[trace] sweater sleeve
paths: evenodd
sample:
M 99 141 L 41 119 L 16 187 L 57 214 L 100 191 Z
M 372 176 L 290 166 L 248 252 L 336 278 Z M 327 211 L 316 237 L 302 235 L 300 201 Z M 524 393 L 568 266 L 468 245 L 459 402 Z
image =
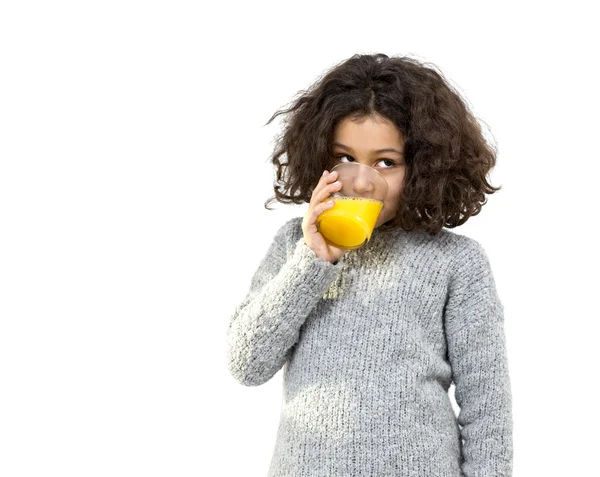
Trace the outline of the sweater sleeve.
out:
M 504 330 L 504 308 L 498 296 L 489 260 L 482 246 L 475 239 L 468 238 L 466 246 L 461 250 L 456 258 L 444 314 L 449 359 L 455 386 L 455 397 L 460 410 L 457 420 L 461 428 L 463 461 L 461 467 L 465 477 L 510 477 L 512 473 L 513 447 L 512 434 L 512 400 Z
M 251 280 L 249 291 L 244 299 L 236 308 L 230 320 L 227 332 L 227 358 L 229 371 L 236 380 L 245 386 L 255 386 L 267 382 L 284 364 L 289 357 L 292 348 L 299 338 L 301 326 L 332 283 L 340 275 L 342 267 L 342 259 L 336 265 L 317 257 L 305 243 L 303 238 L 294 239 L 293 227 L 298 224 L 293 218 L 279 229 L 254 275 Z M 286 254 L 287 247 L 291 251 Z

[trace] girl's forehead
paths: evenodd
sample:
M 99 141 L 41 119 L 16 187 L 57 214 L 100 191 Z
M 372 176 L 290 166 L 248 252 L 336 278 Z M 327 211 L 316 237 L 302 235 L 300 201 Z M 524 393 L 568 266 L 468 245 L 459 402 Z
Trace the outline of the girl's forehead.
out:
M 368 148 L 371 145 L 377 148 L 383 143 L 387 143 L 389 147 L 402 144 L 402 136 L 401 132 L 394 123 L 389 120 L 384 121 L 380 120 L 374 120 L 370 118 L 366 118 L 361 121 L 346 119 L 342 120 L 336 127 L 334 137 L 334 143 L 340 143 L 347 146 L 359 145 L 364 148 Z

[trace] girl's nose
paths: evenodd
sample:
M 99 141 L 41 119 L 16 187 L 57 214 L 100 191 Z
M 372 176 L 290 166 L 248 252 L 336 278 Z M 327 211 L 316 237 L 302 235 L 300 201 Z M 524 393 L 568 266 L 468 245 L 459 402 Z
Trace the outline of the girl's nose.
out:
M 374 191 L 374 185 L 371 181 L 359 174 L 354 180 L 353 185 L 353 189 L 358 195 L 369 198 Z

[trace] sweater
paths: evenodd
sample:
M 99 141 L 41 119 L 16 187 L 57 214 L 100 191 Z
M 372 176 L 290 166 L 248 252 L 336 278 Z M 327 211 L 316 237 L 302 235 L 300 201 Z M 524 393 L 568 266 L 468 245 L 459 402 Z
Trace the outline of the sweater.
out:
M 231 316 L 227 330 L 227 359 L 229 373 L 244 386 L 263 385 L 283 367 L 283 397 L 277 436 L 267 477 L 506 477 L 512 475 L 512 401 L 504 332 L 503 312 L 487 254 L 477 240 L 443 229 L 434 236 L 423 230 L 408 231 L 377 227 L 367 245 L 347 252 L 334 264 L 317 257 L 304 241 L 300 216 L 288 220 L 277 232 L 250 282 L 250 290 Z M 447 392 L 452 382 L 460 412 L 456 416 Z

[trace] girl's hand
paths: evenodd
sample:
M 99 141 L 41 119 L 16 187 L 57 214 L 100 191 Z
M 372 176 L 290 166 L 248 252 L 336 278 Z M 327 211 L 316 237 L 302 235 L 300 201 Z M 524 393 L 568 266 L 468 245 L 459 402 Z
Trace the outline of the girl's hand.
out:
M 324 211 L 333 207 L 333 203 L 329 204 L 323 201 L 329 197 L 331 193 L 335 192 L 341 189 L 341 182 L 333 182 L 337 177 L 337 170 L 330 174 L 326 170 L 324 175 L 322 176 L 312 194 L 308 210 L 302 222 L 302 228 L 306 245 L 313 250 L 316 256 L 332 263 L 336 261 L 346 253 L 346 250 L 329 245 L 318 231 L 316 224 L 318 216 Z

